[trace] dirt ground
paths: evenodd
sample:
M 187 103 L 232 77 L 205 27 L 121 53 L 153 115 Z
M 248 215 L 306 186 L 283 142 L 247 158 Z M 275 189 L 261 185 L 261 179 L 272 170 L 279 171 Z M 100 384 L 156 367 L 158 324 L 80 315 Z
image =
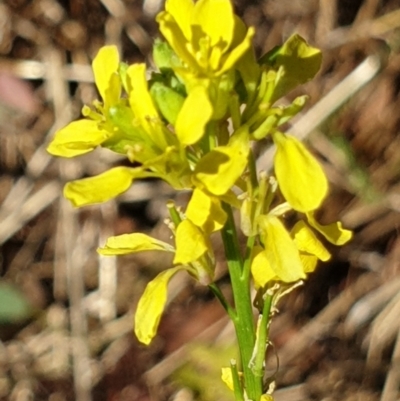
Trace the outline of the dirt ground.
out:
M 0 400 L 101 401 L 156 400 L 196 401 L 233 400 L 219 378 L 219 369 L 236 354 L 232 329 L 221 308 L 208 291 L 183 275 L 171 283 L 169 307 L 161 323 L 160 334 L 150 347 L 141 346 L 133 336 L 133 315 L 138 299 L 149 279 L 169 264 L 157 255 L 100 259 L 95 250 L 109 235 L 141 230 L 162 238 L 167 235 L 163 222 L 166 215 L 165 202 L 169 197 L 184 203 L 185 196 L 175 194 L 168 186 L 156 181 L 140 182 L 115 202 L 75 211 L 61 196 L 63 184 L 69 180 L 98 173 L 121 161 L 107 153 L 98 152 L 72 160 L 55 160 L 44 149 L 56 130 L 79 116 L 82 105 L 91 103 L 97 96 L 89 63 L 103 44 L 117 43 L 127 63 L 149 61 L 152 41 L 158 35 L 154 17 L 163 6 L 162 0 L 1 0 L 0 5 L 0 244 L 1 248 L 0 315 Z M 333 259 L 320 267 L 305 285 L 288 296 L 281 306 L 270 333 L 273 347 L 267 366 L 277 383 L 276 401 L 391 401 L 400 400 L 400 60 L 400 0 L 236 0 L 236 12 L 257 29 L 255 43 L 259 56 L 296 31 L 324 52 L 323 66 L 317 78 L 295 92 L 310 95 L 309 105 L 288 130 L 305 139 L 323 165 L 332 186 L 319 216 L 326 223 L 340 218 L 345 226 L 354 230 L 354 239 L 341 249 L 331 248 Z M 258 160 L 259 169 L 271 167 L 271 152 L 265 146 Z M 221 274 L 220 283 L 229 292 L 227 276 Z

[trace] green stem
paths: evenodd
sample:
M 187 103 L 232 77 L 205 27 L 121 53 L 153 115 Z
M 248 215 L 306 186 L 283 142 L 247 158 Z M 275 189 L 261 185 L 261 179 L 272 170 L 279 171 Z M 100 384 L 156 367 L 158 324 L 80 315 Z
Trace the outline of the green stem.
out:
M 250 181 L 251 179 L 252 188 L 254 189 L 258 188 L 259 185 L 258 180 L 256 166 L 256 164 L 254 156 L 252 149 L 250 149 L 248 159 L 248 166 L 250 174 Z
M 217 142 L 217 135 L 218 131 L 217 122 L 213 121 L 211 121 L 206 125 L 205 132 L 205 133 L 199 142 L 199 146 L 201 147 L 203 154 L 207 154 L 208 153 L 217 145 L 216 140 Z
M 248 238 L 246 246 L 246 253 L 244 262 L 243 266 L 242 279 L 245 282 L 249 282 L 250 278 L 251 260 L 251 259 L 253 248 L 255 244 L 256 236 L 252 236 Z
M 264 373 L 264 367 L 265 355 L 268 343 L 269 337 L 269 327 L 270 317 L 272 302 L 273 295 L 266 292 L 264 301 L 262 315 L 261 313 L 259 323 L 257 329 L 257 338 L 253 356 L 252 363 L 251 362 L 253 373 L 258 377 L 263 377 Z
M 245 382 L 247 397 L 254 401 L 258 401 L 262 394 L 262 380 L 254 375 L 250 367 L 250 363 L 255 342 L 255 331 L 249 280 L 244 281 L 243 272 L 243 264 L 235 224 L 231 207 L 227 204 L 224 204 L 224 209 L 228 216 L 227 221 L 222 231 L 222 235 L 232 286 L 236 312 L 236 315 L 233 320 L 236 332 L 241 358 L 242 366 Z
M 235 313 L 234 309 L 230 306 L 217 284 L 214 282 L 208 285 L 208 286 L 220 302 L 232 320 L 235 318 Z
M 235 397 L 236 401 L 244 401 L 244 396 L 240 380 L 236 362 L 235 360 L 231 360 L 231 367 L 232 379 L 234 390 Z

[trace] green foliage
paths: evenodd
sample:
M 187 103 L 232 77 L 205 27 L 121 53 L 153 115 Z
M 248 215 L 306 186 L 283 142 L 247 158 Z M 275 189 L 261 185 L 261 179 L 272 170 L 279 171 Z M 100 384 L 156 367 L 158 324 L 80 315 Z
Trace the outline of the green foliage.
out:
M 223 347 L 209 346 L 202 344 L 194 344 L 190 346 L 187 356 L 187 361 L 184 366 L 177 370 L 173 375 L 174 380 L 181 386 L 190 388 L 193 392 L 195 401 L 234 401 L 233 393 L 227 388 L 220 378 L 221 374 L 220 369 L 221 363 L 228 365 L 231 357 L 235 352 L 234 347 Z
M 12 285 L 8 283 L 0 283 L 0 325 L 9 324 L 20 323 L 30 318 L 33 313 L 33 309 L 31 305 L 27 299 L 22 292 Z

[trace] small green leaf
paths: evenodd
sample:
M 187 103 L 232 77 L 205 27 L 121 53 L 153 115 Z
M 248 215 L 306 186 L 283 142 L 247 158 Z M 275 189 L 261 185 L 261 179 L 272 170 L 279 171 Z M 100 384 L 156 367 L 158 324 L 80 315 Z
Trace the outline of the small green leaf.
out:
M 171 69 L 175 66 L 180 64 L 180 62 L 173 50 L 168 43 L 163 41 L 159 39 L 156 39 L 153 46 L 153 59 L 155 64 L 159 70 Z
M 170 123 L 175 125 L 178 115 L 181 110 L 184 103 L 185 99 L 182 95 L 160 82 L 154 82 L 150 90 L 152 97 L 164 118 Z
M 297 86 L 305 83 L 314 77 L 320 68 L 322 60 L 322 54 L 319 49 L 309 46 L 305 40 L 301 36 L 294 34 L 281 46 L 272 50 L 261 58 L 259 64 L 266 64 L 271 67 L 276 71 L 281 70 L 275 83 L 275 88 L 266 101 L 274 102 L 278 99 L 286 94 Z

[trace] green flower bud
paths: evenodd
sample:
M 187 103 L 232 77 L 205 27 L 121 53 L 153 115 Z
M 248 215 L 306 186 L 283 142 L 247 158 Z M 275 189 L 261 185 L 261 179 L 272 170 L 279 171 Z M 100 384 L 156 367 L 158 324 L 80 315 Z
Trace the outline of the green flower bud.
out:
M 159 110 L 163 116 L 169 123 L 174 124 L 185 100 L 185 98 L 181 95 L 161 82 L 154 82 L 150 90 L 153 99 Z

